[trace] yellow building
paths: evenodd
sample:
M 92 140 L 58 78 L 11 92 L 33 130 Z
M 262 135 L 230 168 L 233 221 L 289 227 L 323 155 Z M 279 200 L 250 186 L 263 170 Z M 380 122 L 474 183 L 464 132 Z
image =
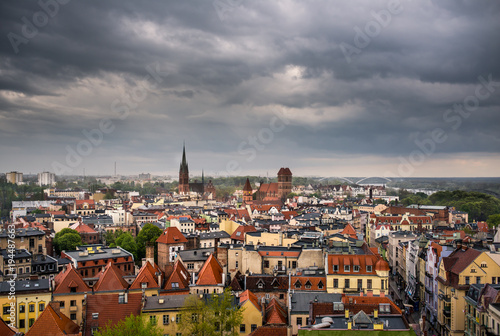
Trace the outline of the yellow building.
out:
M 243 308 L 243 320 L 241 324 L 240 323 L 239 334 L 242 336 L 250 334 L 254 330 L 262 325 L 263 319 L 263 315 L 262 308 L 259 303 L 257 296 L 250 291 L 246 290 L 239 296 L 241 310 Z
M 181 319 L 181 311 L 184 305 L 185 300 L 191 295 L 188 294 L 186 295 L 149 296 L 147 297 L 142 310 L 142 314 L 146 316 L 147 319 L 155 324 L 162 329 L 162 335 L 175 335 L 182 332 L 180 327 Z
M 0 304 L 2 308 L 2 319 L 10 324 L 11 320 L 10 318 L 11 314 L 10 308 L 12 303 L 15 313 L 15 325 L 21 332 L 26 333 L 51 300 L 51 289 L 49 279 L 37 279 L 33 278 L 32 280 L 15 281 L 15 291 L 11 291 L 11 283 L 7 282 L 0 283 Z M 13 297 L 13 300 L 10 300 L 9 296 Z M 15 292 L 15 295 L 10 294 Z
M 274 233 L 266 232 L 247 232 L 245 235 L 245 244 L 250 245 L 278 246 L 288 247 L 297 242 L 297 239 L 292 238 L 288 238 L 284 236 L 283 232 Z
M 221 220 L 221 221 L 219 224 L 220 231 L 224 231 L 228 233 L 230 235 L 232 235 L 235 230 L 241 225 L 231 220 L 223 219 L 225 220 Z
M 464 311 L 466 307 L 465 297 L 470 285 L 474 283 L 479 284 L 492 283 L 492 277 L 497 277 L 500 273 L 500 267 L 490 256 L 488 252 L 482 252 L 471 248 L 463 247 L 457 244 L 457 249 L 448 256 L 442 259 L 439 269 L 438 282 L 438 320 L 442 335 L 463 335 L 465 326 Z

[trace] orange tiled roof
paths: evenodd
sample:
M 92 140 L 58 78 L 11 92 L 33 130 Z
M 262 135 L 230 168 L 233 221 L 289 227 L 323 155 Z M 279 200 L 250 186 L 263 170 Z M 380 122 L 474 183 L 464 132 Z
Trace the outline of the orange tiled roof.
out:
M 0 318 L 0 335 L 11 336 L 13 336 L 17 333 L 11 329 L 4 320 Z
M 203 266 L 198 275 L 198 279 L 195 285 L 217 285 L 222 283 L 222 276 L 223 270 L 220 264 L 213 254 L 211 254 Z
M 161 271 L 157 265 L 152 265 L 148 260 L 141 268 L 133 283 L 131 285 L 129 289 L 142 289 L 142 283 L 147 283 L 147 288 L 158 288 L 162 284 L 158 284 L 158 276 L 155 274 Z
M 87 300 L 86 319 L 87 321 L 84 332 L 85 335 L 91 335 L 91 330 L 92 326 L 97 326 L 101 328 L 111 322 L 111 325 L 114 325 L 132 314 L 135 315 L 139 315 L 141 311 L 141 307 L 142 293 L 128 293 L 127 298 L 127 303 L 119 303 L 119 294 L 107 294 L 91 295 L 87 295 Z M 98 313 L 98 319 L 93 319 L 93 313 Z
M 375 266 L 377 262 L 382 257 L 375 255 L 371 255 L 366 254 L 360 255 L 346 255 L 328 254 L 328 274 L 357 275 L 371 275 L 376 274 L 375 270 Z M 359 266 L 359 271 L 354 273 L 354 265 Z M 338 271 L 334 272 L 333 267 L 334 265 L 338 265 Z M 344 266 L 349 265 L 349 271 L 345 271 Z M 370 271 L 367 270 L 367 266 L 372 266 Z
M 190 277 L 189 273 L 186 269 L 181 261 L 177 260 L 174 265 L 173 271 L 165 285 L 163 289 L 168 290 L 184 290 L 189 288 L 189 283 Z M 177 286 L 172 287 L 172 283 L 177 283 Z
M 51 302 L 37 319 L 33 325 L 26 334 L 26 336 L 52 335 L 57 336 L 81 335 L 79 326 L 62 313 L 60 312 L 59 303 Z
M 255 227 L 250 225 L 241 225 L 235 230 L 231 236 L 231 239 L 235 240 L 244 241 L 246 232 L 255 232 L 257 231 Z
M 240 299 L 240 305 L 242 305 L 247 301 L 249 300 L 259 311 L 261 311 L 261 307 L 258 301 L 258 299 L 256 295 L 254 294 L 249 290 L 245 290 L 244 292 L 240 294 L 239 301 Z
M 127 282 L 123 278 L 124 274 L 122 270 L 121 270 L 115 265 L 110 262 L 109 261 L 104 270 L 98 274 L 99 280 L 94 284 L 93 289 L 95 291 L 117 291 L 127 289 L 129 286 Z
M 72 288 L 76 288 L 76 292 L 87 292 L 91 290 L 83 280 L 79 273 L 74 269 L 70 262 L 67 266 L 66 270 L 60 273 L 54 278 L 55 286 L 54 293 L 57 294 L 70 293 Z
M 254 330 L 249 336 L 287 336 L 287 327 L 285 326 L 261 326 Z
M 347 224 L 344 228 L 341 234 L 346 235 L 348 235 L 355 239 L 357 238 L 357 235 L 355 230 L 352 226 L 351 224 Z
M 275 298 L 273 298 L 266 309 L 266 324 L 286 324 L 287 322 L 287 314 L 284 308 L 279 304 Z
M 174 244 L 187 243 L 187 240 L 177 227 L 167 227 L 156 241 L 158 243 L 170 244 Z
M 79 222 L 70 226 L 69 228 L 75 230 L 80 233 L 97 233 L 97 231 L 96 231 L 90 227 L 88 225 L 81 222 Z
M 319 291 L 326 291 L 326 276 L 291 276 L 290 289 L 296 290 Z

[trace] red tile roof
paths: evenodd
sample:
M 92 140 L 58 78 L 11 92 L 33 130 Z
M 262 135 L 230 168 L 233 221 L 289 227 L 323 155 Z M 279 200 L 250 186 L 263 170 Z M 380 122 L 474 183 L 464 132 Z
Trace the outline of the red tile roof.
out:
M 483 222 L 477 222 L 478 230 L 478 231 L 483 232 L 487 232 L 485 233 L 489 232 L 489 228 L 487 222 L 481 221 Z
M 351 224 L 347 224 L 344 228 L 341 234 L 346 235 L 348 235 L 355 239 L 357 239 L 357 236 L 356 231 L 352 226 Z
M 62 313 L 60 311 L 59 302 L 50 302 L 40 316 L 38 317 L 33 325 L 26 334 L 26 336 L 30 336 L 49 335 L 58 336 L 81 335 L 79 326 Z
M 248 290 L 246 290 L 242 293 L 241 293 L 239 298 L 240 302 L 240 306 L 244 304 L 245 302 L 249 300 L 260 312 L 262 309 L 259 303 L 257 296 L 250 291 Z
M 400 314 L 402 313 L 400 309 L 392 300 L 387 297 L 367 296 L 345 296 L 341 299 L 344 304 L 344 308 L 349 310 L 352 314 L 355 314 L 362 310 L 367 314 L 371 314 L 375 309 L 379 309 L 379 304 L 390 304 L 391 310 L 391 314 Z
M 249 336 L 287 336 L 287 327 L 285 326 L 263 326 L 259 327 L 251 333 L 250 332 Z
M 61 294 L 70 293 L 72 288 L 76 288 L 76 292 L 80 292 L 80 293 L 92 291 L 83 280 L 79 273 L 74 269 L 70 262 L 67 266 L 66 270 L 58 274 L 54 279 L 55 285 L 54 294 Z
M 127 298 L 127 303 L 119 303 L 119 293 L 113 294 L 105 293 L 107 294 L 88 295 L 87 297 L 86 322 L 84 334 L 87 335 L 91 335 L 91 331 L 92 327 L 104 328 L 110 321 L 113 326 L 114 325 L 132 314 L 135 315 L 140 315 L 141 309 L 142 293 L 128 293 Z M 98 319 L 93 319 L 93 313 L 98 313 Z
M 9 336 L 13 336 L 17 333 L 15 331 L 11 329 L 7 323 L 0 318 L 0 335 Z
M 318 291 L 326 291 L 326 276 L 291 276 L 290 289 L 295 290 Z
M 292 173 L 289 168 L 281 168 L 278 173 L 278 175 L 292 175 Z
M 80 233 L 97 233 L 97 231 L 96 231 L 90 227 L 88 225 L 81 222 L 79 222 L 74 224 L 69 227 L 71 229 L 73 229 Z
M 156 241 L 157 243 L 172 244 L 176 244 L 185 243 L 189 242 L 187 240 L 177 227 L 169 227 L 164 230 L 164 231 Z
M 222 284 L 222 276 L 223 270 L 220 264 L 213 254 L 211 254 L 203 266 L 198 275 L 198 279 L 195 285 L 215 285 Z
M 224 209 L 225 212 L 229 215 L 229 219 L 244 219 L 247 221 L 251 220 L 251 218 L 246 209 Z
M 370 255 L 366 254 L 360 255 L 342 255 L 328 254 L 328 274 L 348 274 L 352 275 L 375 274 L 376 264 L 382 258 L 378 255 Z M 359 272 L 354 272 L 353 265 L 359 265 Z M 333 269 L 333 265 L 338 265 L 338 270 L 334 273 Z M 344 266 L 349 264 L 349 271 L 345 271 Z M 368 271 L 366 266 L 372 266 L 372 272 Z
M 136 278 L 129 288 L 130 290 L 135 289 L 142 289 L 142 283 L 147 283 L 147 288 L 157 288 L 161 286 L 161 284 L 158 284 L 158 277 L 156 274 L 159 272 L 161 275 L 161 271 L 156 264 L 152 265 L 148 260 L 141 268 Z
M 247 177 L 245 184 L 243 188 L 243 192 L 244 191 L 252 192 L 253 190 L 250 183 L 249 179 Z
M 168 290 L 182 290 L 189 289 L 189 283 L 190 277 L 189 273 L 186 269 L 181 261 L 177 260 L 174 265 L 173 271 L 166 283 L 163 289 Z M 177 286 L 172 287 L 172 283 L 177 283 Z
M 300 256 L 301 251 L 288 251 L 290 250 L 282 251 L 277 251 L 259 250 L 258 252 L 260 256 L 269 257 L 283 256 L 286 257 L 296 257 L 296 258 Z
M 244 241 L 246 232 L 255 232 L 257 231 L 255 227 L 250 225 L 240 225 L 233 233 L 231 236 L 231 239 L 240 241 Z
M 266 309 L 266 324 L 287 324 L 287 313 L 285 309 L 281 306 L 275 298 L 273 298 L 269 304 Z
M 124 274 L 122 270 L 115 265 L 110 262 L 109 261 L 104 270 L 98 274 L 99 280 L 94 284 L 93 289 L 95 291 L 118 291 L 126 289 L 129 287 L 128 283 L 123 279 Z

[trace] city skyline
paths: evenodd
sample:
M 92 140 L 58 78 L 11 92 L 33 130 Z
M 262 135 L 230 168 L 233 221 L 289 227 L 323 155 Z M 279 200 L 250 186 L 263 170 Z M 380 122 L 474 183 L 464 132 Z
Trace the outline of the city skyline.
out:
M 210 2 L 150 2 L 142 5 L 132 1 L 76 2 L 9 3 L 0 3 L 1 33 L 0 52 L 0 172 L 52 172 L 62 175 L 113 175 L 115 161 L 122 176 L 142 173 L 177 176 L 184 140 L 192 174 L 221 175 L 274 175 L 280 167 L 290 167 L 295 176 L 473 177 L 498 177 L 500 161 L 500 93 L 500 43 L 495 32 L 499 31 L 500 3 L 491 0 L 479 3 L 387 1 L 362 2 L 234 1 Z

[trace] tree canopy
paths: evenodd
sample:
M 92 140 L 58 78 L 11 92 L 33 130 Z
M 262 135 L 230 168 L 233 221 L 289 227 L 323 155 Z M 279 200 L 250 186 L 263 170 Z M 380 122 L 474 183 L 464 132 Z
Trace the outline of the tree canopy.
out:
M 69 228 L 65 228 L 58 232 L 55 236 L 54 241 L 54 245 L 56 249 L 56 253 L 60 254 L 64 250 L 71 251 L 76 249 L 76 247 L 83 244 L 81 238 L 81 237 L 77 231 Z
M 159 236 L 162 234 L 162 230 L 156 226 L 150 223 L 146 223 L 139 233 L 136 238 L 137 248 L 137 255 L 138 261 L 145 257 L 146 253 L 146 245 L 149 243 L 154 244 Z M 157 256 L 157 252 L 155 249 L 155 259 L 157 259 L 156 254 Z
M 163 334 L 159 327 L 155 325 L 150 321 L 146 321 L 145 317 L 141 315 L 132 315 L 133 314 L 113 325 L 109 323 L 101 330 L 96 333 L 97 336 L 128 336 L 132 335 L 137 336 L 162 336 Z

